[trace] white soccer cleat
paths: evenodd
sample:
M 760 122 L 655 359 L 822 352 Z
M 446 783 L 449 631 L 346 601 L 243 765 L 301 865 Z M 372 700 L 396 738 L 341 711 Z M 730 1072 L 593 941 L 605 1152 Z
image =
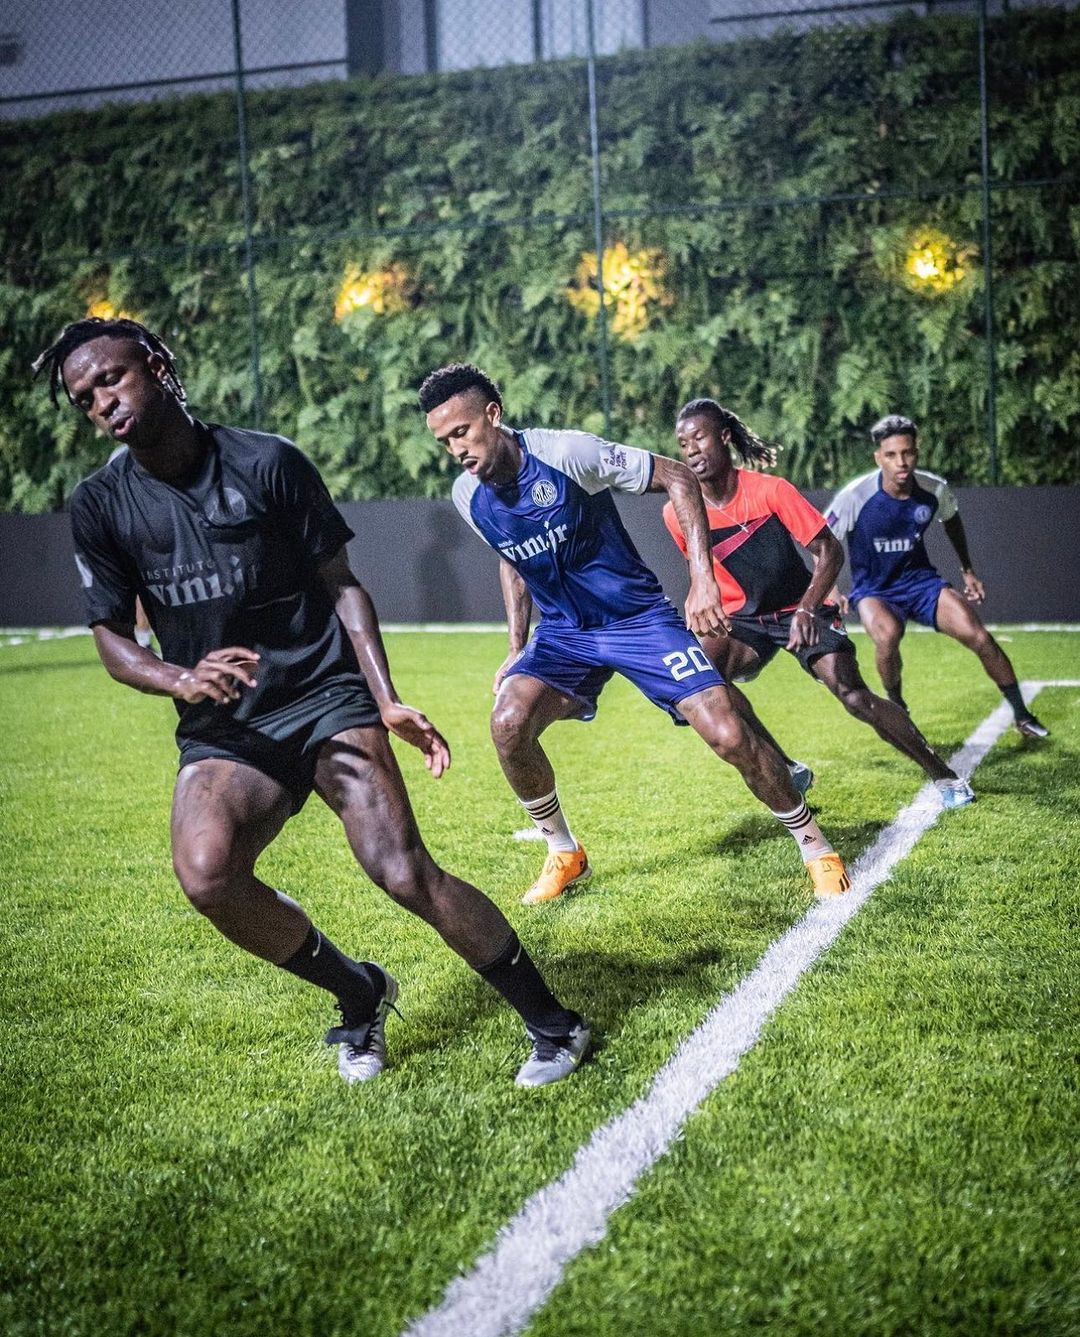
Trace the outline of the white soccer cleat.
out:
M 379 1075 L 386 1065 L 385 1023 L 389 1011 L 394 1007 L 399 988 L 397 981 L 379 966 L 385 982 L 384 991 L 372 1018 L 357 1019 L 346 1005 L 338 1004 L 342 1017 L 342 1025 L 329 1029 L 325 1038 L 328 1045 L 339 1045 L 338 1066 L 341 1077 L 350 1084 L 369 1080 Z
M 554 1083 L 564 1079 L 574 1072 L 588 1051 L 591 1040 L 590 1027 L 581 1019 L 576 1026 L 564 1037 L 552 1038 L 530 1032 L 533 1047 L 529 1057 L 520 1069 L 516 1077 L 516 1085 L 524 1087 L 537 1087 Z

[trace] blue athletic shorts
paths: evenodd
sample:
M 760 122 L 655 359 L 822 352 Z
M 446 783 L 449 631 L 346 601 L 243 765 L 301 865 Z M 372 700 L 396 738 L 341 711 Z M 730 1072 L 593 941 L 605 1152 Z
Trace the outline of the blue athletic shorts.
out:
M 852 602 L 856 604 L 863 598 L 872 597 L 885 602 L 902 621 L 913 620 L 936 630 L 936 614 L 937 604 L 942 590 L 951 586 L 936 573 L 928 571 L 923 575 L 907 579 L 884 590 L 860 589 L 853 591 Z
M 724 681 L 672 605 L 659 605 L 647 612 L 596 628 L 581 629 L 542 620 L 534 635 L 505 676 L 523 674 L 534 677 L 580 703 L 579 719 L 588 720 L 595 716 L 599 694 L 615 671 L 635 684 L 652 703 L 665 710 L 678 725 L 686 723 L 676 708 L 680 701 L 707 688 L 724 685 Z

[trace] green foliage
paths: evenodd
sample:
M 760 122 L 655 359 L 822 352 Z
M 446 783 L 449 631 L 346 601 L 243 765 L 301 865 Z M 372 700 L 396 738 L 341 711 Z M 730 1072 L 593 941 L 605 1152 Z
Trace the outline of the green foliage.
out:
M 719 396 L 785 448 L 783 469 L 802 485 L 832 485 L 866 463 L 865 423 L 886 410 L 905 410 L 924 423 L 930 463 L 961 482 L 987 482 L 985 299 L 975 26 L 969 18 L 904 16 L 893 21 L 622 55 L 599 66 L 601 154 L 607 241 L 660 249 L 672 298 L 635 340 L 611 340 L 612 433 L 666 451 L 678 403 L 703 392 Z M 597 322 L 569 305 L 566 290 L 593 238 L 585 70 L 574 61 L 436 77 L 358 79 L 248 95 L 262 424 L 299 440 L 341 498 L 444 494 L 448 474 L 414 406 L 417 383 L 437 364 L 469 357 L 505 380 L 511 420 L 603 428 Z M 0 126 L 0 168 L 3 172 L 0 381 L 9 410 L 0 426 L 0 507 L 31 511 L 61 506 L 76 481 L 103 460 L 107 448 L 27 381 L 27 365 L 60 325 L 103 297 L 160 329 L 178 354 L 193 406 L 210 419 L 255 423 L 256 403 L 234 106 L 228 94 L 210 94 Z M 997 403 L 1002 482 L 1064 483 L 1078 474 L 1077 253 L 1080 225 L 1070 178 L 1080 153 L 1080 12 L 1026 9 L 992 21 L 989 46 Z M 395 263 L 413 278 L 406 309 L 382 315 L 361 307 L 336 324 L 334 298 L 349 263 L 368 271 Z M 902 267 L 914 231 L 931 226 L 969 255 L 964 280 L 949 292 L 916 291 Z

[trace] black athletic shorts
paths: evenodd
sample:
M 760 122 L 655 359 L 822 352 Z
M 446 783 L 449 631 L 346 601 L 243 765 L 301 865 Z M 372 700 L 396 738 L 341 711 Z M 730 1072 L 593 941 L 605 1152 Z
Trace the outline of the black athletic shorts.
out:
M 320 744 L 350 728 L 380 726 L 381 718 L 375 700 L 365 683 L 351 685 L 337 685 L 249 724 L 231 725 L 223 706 L 221 723 L 194 736 L 176 736 L 180 750 L 179 769 L 206 758 L 223 758 L 250 765 L 283 786 L 291 795 L 294 814 L 302 808 L 313 789 Z
M 764 668 L 780 650 L 786 648 L 790 634 L 794 611 L 755 615 L 741 615 L 737 613 L 731 616 L 731 637 L 752 648 L 757 655 L 760 668 Z M 819 631 L 819 640 L 815 645 L 802 647 L 792 652 L 806 671 L 811 673 L 813 663 L 823 656 L 834 653 L 855 653 L 854 645 L 846 633 L 839 609 L 834 605 L 821 605 L 814 615 Z

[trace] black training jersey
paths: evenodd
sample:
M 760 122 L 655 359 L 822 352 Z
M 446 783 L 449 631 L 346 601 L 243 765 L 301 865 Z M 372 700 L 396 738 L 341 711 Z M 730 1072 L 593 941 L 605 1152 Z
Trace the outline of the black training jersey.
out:
M 76 488 L 71 501 L 72 528 L 89 624 L 110 621 L 133 622 L 135 597 L 140 597 L 167 661 L 191 668 L 209 651 L 235 645 L 258 651 L 257 687 L 244 689 L 235 705 L 225 708 L 208 701 L 192 705 L 177 700 L 180 736 L 214 732 L 227 708 L 232 722 L 252 724 L 332 686 L 362 680 L 354 651 L 317 569 L 353 537 L 314 466 L 290 441 L 244 429 L 199 424 L 209 448 L 196 473 L 181 485 L 165 483 L 144 470 L 126 450 Z

